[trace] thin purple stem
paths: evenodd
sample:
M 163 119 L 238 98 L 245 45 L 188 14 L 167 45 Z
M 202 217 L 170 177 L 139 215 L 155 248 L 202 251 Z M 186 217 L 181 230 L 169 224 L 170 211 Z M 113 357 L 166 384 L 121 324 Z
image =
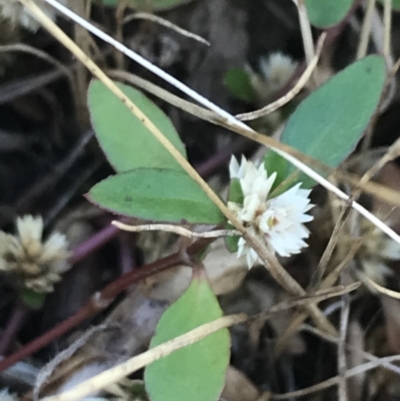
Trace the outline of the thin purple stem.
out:
M 1 337 L 0 348 L 0 356 L 5 356 L 7 353 L 12 343 L 23 324 L 28 313 L 27 307 L 19 303 L 15 307 L 7 323 L 6 328 Z
M 120 234 L 119 239 L 119 245 L 120 264 L 121 274 L 127 273 L 135 269 L 135 264 L 133 254 L 133 250 L 129 238 L 129 234 L 125 232 Z
M 110 224 L 79 245 L 74 249 L 72 254 L 70 258 L 70 263 L 73 265 L 81 261 L 92 253 L 100 248 L 105 244 L 115 237 L 120 233 L 120 229 L 115 226 Z

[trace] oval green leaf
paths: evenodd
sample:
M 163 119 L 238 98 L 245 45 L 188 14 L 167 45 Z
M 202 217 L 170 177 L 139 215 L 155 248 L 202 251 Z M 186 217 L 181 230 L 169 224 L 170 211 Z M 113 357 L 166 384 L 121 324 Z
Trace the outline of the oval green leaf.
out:
M 99 142 L 108 159 L 117 172 L 123 172 L 143 167 L 166 168 L 182 170 L 182 168 L 164 147 L 126 106 L 98 80 L 93 80 L 89 86 L 88 97 L 89 108 L 94 129 Z M 127 85 L 116 83 L 119 88 L 135 103 L 171 142 L 182 155 L 186 156 L 185 148 L 169 118 L 151 101 L 139 91 Z
M 383 58 L 373 55 L 354 63 L 340 72 L 316 90 L 301 103 L 289 119 L 281 138 L 282 142 L 291 146 L 304 153 L 332 167 L 337 167 L 354 149 L 360 139 L 379 103 L 384 86 L 386 75 L 386 68 Z M 297 182 L 306 181 L 306 186 L 310 186 L 310 180 L 303 175 Z M 295 170 L 292 166 L 287 173 L 288 177 Z
M 198 185 L 186 172 L 166 169 L 147 169 L 143 168 L 109 177 L 94 186 L 88 194 L 88 199 L 99 206 L 118 214 L 147 220 L 180 223 L 186 222 L 191 223 L 216 224 L 224 221 L 224 216 Z
M 314 26 L 321 28 L 328 28 L 338 24 L 342 21 L 349 11 L 353 3 L 353 0 L 305 0 L 305 4 L 307 9 L 307 13 L 310 21 Z
M 229 333 L 228 329 L 223 329 L 197 342 L 181 349 L 147 366 L 144 378 L 147 391 L 151 401 L 216 401 L 224 386 L 226 371 L 229 364 L 230 344 Z M 216 298 L 207 282 L 205 277 L 194 277 L 189 287 L 180 299 L 173 304 L 164 314 L 157 325 L 156 333 L 151 342 L 150 347 L 154 347 L 185 333 L 201 325 L 220 318 L 222 313 Z

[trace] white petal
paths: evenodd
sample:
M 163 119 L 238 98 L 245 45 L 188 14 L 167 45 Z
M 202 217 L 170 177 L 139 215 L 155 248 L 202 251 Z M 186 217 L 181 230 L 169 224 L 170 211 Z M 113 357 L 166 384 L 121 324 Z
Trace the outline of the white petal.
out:
M 277 176 L 277 172 L 274 172 L 266 181 L 265 178 L 262 182 L 258 183 L 257 188 L 257 192 L 260 199 L 266 200 L 273 185 Z
M 28 243 L 33 240 L 37 241 L 41 241 L 43 230 L 43 221 L 41 217 L 34 217 L 30 215 L 26 215 L 17 219 L 17 226 L 18 234 L 20 238 L 22 243 Z
M 258 255 L 256 252 L 253 248 L 248 247 L 247 254 L 247 262 L 249 269 L 254 266 L 254 265 L 259 258 L 258 259 Z
M 239 240 L 238 244 L 238 248 L 237 257 L 239 258 L 243 256 L 245 256 L 248 267 L 250 269 L 259 259 L 258 255 L 255 250 L 248 246 L 246 242 L 242 236 Z M 250 231 L 252 230 L 250 227 Z
M 237 257 L 239 258 L 244 255 L 246 250 L 245 251 L 246 242 L 244 238 L 242 237 L 241 237 L 238 242 L 238 246 Z
M 235 156 L 233 154 L 230 161 L 229 168 L 230 178 L 239 178 L 239 164 Z
M 300 189 L 299 183 L 281 195 L 268 201 L 266 210 L 260 217 L 258 222 L 260 230 L 266 234 L 266 239 L 279 256 L 289 256 L 300 252 L 303 247 L 307 246 L 303 239 L 309 237 L 309 231 L 302 223 L 308 222 L 312 220 L 313 216 L 304 213 L 312 207 L 309 203 L 309 199 L 305 197 L 309 195 L 310 191 Z
M 290 255 L 286 250 L 285 244 L 281 237 L 278 235 L 276 235 L 268 238 L 268 242 L 276 253 L 280 256 L 284 257 L 286 256 L 290 256 Z
M 49 237 L 45 243 L 45 251 L 49 253 L 50 254 L 56 254 L 61 251 L 65 252 L 67 248 L 67 241 L 65 235 L 61 234 L 62 233 L 55 232 Z
M 244 200 L 243 207 L 243 208 L 239 216 L 242 221 L 249 222 L 255 219 L 256 214 L 258 210 L 261 206 L 260 200 L 256 194 L 255 194 L 247 196 Z
M 244 176 L 245 172 L 246 169 L 248 164 L 252 162 L 248 162 L 245 156 L 243 155 L 242 154 L 241 161 L 238 173 L 238 178 L 242 178 Z
M 258 168 L 251 162 L 247 162 L 243 169 L 243 173 L 240 178 L 241 185 L 244 196 L 247 196 L 258 192 L 258 189 L 262 188 L 263 184 L 267 181 L 267 175 L 263 164 Z

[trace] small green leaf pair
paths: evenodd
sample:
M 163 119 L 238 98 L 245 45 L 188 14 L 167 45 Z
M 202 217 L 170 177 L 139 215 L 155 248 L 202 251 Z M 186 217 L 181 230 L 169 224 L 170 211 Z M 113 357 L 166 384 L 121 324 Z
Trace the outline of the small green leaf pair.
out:
M 98 139 L 110 162 L 119 174 L 97 184 L 89 193 L 89 199 L 100 206 L 116 213 L 148 220 L 164 221 L 176 223 L 186 222 L 191 223 L 218 224 L 224 220 L 223 215 L 196 183 L 191 180 L 171 155 L 153 136 L 140 120 L 136 117 L 100 82 L 94 81 L 89 88 L 89 105 L 93 123 Z M 339 73 L 305 99 L 292 114 L 282 135 L 282 142 L 332 167 L 337 167 L 354 149 L 377 106 L 382 92 L 386 74 L 383 59 L 377 56 L 369 56 L 351 65 Z M 165 114 L 141 93 L 130 87 L 118 84 L 128 97 L 138 106 L 186 158 L 185 149 L 176 131 Z M 303 174 L 295 174 L 295 168 L 270 151 L 266 156 L 264 161 L 269 174 L 276 170 L 279 174 L 275 184 L 281 191 L 298 182 L 302 182 L 304 187 L 310 187 L 315 183 Z M 284 186 L 280 185 L 289 177 L 293 177 Z
M 192 223 L 217 224 L 224 220 L 222 213 L 194 181 L 186 173 L 178 163 L 135 115 L 99 81 L 93 81 L 89 89 L 89 106 L 93 123 L 99 142 L 111 164 L 119 174 L 108 178 L 93 187 L 88 196 L 93 203 L 118 214 L 142 219 L 178 223 Z M 121 84 L 117 84 L 124 92 L 148 117 L 179 151 L 186 158 L 185 148 L 171 122 L 155 104 L 134 88 Z

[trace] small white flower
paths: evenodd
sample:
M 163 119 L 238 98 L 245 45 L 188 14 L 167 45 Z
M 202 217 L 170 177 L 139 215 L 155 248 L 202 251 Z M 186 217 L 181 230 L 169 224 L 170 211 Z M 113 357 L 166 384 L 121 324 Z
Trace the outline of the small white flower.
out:
M 67 250 L 68 245 L 65 236 L 57 232 L 52 234 L 46 241 L 42 241 L 43 229 L 43 221 L 41 217 L 35 217 L 28 215 L 17 219 L 17 234 L 16 236 L 0 231 L 0 270 L 12 275 L 16 279 L 19 286 L 25 287 L 33 290 L 37 292 L 52 292 L 55 283 L 61 280 L 61 274 L 68 270 L 70 266 L 67 260 L 69 254 Z
M 271 91 L 277 91 L 283 87 L 293 75 L 297 67 L 298 63 L 288 56 L 279 52 L 275 52 L 266 57 L 261 58 L 260 63 L 260 69 L 263 75 L 265 80 L 270 84 Z
M 299 188 L 301 184 L 297 184 L 277 197 L 269 199 L 269 193 L 276 178 L 276 172 L 269 177 L 263 164 L 257 167 L 243 157 L 240 165 L 233 156 L 230 165 L 230 172 L 231 178 L 239 178 L 244 197 L 243 205 L 239 205 L 228 201 L 228 207 L 241 222 L 249 229 L 252 234 L 257 235 L 264 239 L 272 250 L 281 256 L 289 256 L 300 252 L 303 247 L 307 246 L 304 239 L 309 237 L 309 231 L 303 224 L 310 221 L 314 218 L 306 213 L 314 206 L 310 204 L 309 195 L 311 191 Z M 240 238 L 238 245 L 238 257 L 245 255 L 249 268 L 253 266 L 259 259 L 255 251 L 247 245 L 244 239 Z
M 271 102 L 271 96 L 276 96 L 277 92 L 283 88 L 293 76 L 296 70 L 298 63 L 289 56 L 279 52 L 275 52 L 261 58 L 259 62 L 259 73 L 253 70 L 250 66 L 246 66 L 246 70 L 250 79 L 251 85 L 257 95 L 259 101 L 262 105 L 267 101 Z M 267 117 L 269 118 L 275 114 L 273 113 Z

